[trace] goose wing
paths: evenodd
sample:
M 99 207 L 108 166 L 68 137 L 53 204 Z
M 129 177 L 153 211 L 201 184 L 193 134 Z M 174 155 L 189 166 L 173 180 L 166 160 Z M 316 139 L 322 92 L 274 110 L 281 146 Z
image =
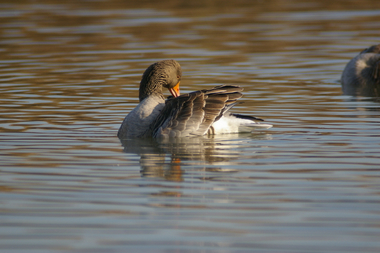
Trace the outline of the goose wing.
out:
M 166 101 L 165 106 L 151 127 L 153 133 L 153 137 L 183 137 L 193 135 L 204 135 L 213 123 L 222 117 L 224 113 L 230 109 L 242 95 L 243 88 L 233 85 L 221 85 L 208 90 L 202 90 L 194 92 L 174 98 L 171 98 Z

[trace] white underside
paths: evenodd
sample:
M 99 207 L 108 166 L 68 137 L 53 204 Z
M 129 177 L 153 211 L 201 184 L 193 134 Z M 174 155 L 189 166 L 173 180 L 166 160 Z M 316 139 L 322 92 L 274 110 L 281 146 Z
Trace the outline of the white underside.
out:
M 213 123 L 212 127 L 214 128 L 214 134 L 225 134 L 232 133 L 247 132 L 251 132 L 256 129 L 267 129 L 272 127 L 273 126 L 269 124 L 265 124 L 257 122 L 250 120 L 237 118 L 233 116 L 227 115 L 226 115 L 217 121 L 218 122 Z
M 119 138 L 146 137 L 152 134 L 148 132 L 150 126 L 154 122 L 164 106 L 165 105 L 162 98 L 156 97 L 149 97 L 144 100 L 134 109 L 127 115 L 122 124 L 118 134 Z M 201 122 L 197 122 L 196 130 L 189 125 L 186 130 L 181 131 L 168 129 L 168 131 L 163 134 L 161 129 L 156 137 L 183 137 L 195 135 L 212 134 L 224 134 L 244 132 L 251 132 L 257 129 L 267 129 L 273 126 L 269 124 L 265 124 L 246 119 L 241 119 L 226 113 L 223 117 L 213 124 L 209 131 L 204 133 L 199 133 L 198 128 Z M 190 125 L 190 122 L 186 123 Z

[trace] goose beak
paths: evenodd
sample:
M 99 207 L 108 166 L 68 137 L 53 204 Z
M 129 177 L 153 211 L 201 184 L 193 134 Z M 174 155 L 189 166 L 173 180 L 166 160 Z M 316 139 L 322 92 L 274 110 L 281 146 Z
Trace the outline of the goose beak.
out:
M 178 97 L 180 94 L 179 88 L 180 82 L 178 82 L 173 88 L 169 88 L 169 90 L 173 97 Z

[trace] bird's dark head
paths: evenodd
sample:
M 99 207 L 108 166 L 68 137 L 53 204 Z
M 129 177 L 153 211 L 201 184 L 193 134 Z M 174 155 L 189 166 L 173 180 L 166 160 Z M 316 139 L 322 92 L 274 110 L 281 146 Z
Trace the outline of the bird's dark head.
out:
M 182 76 L 182 72 L 180 64 L 174 60 L 164 60 L 155 63 L 149 66 L 144 73 L 142 79 L 140 83 L 140 91 L 139 97 L 140 101 L 141 101 L 148 96 L 154 94 L 162 94 L 162 86 L 168 89 L 174 97 L 179 96 L 179 84 Z

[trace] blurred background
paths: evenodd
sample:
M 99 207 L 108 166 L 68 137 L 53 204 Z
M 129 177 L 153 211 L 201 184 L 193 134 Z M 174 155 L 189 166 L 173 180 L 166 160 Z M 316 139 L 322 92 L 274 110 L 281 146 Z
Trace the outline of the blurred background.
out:
M 380 1 L 298 0 L 207 0 L 197 1 L 167 0 L 155 1 L 87 0 L 73 1 L 37 0 L 1 0 L 0 8 L 0 252 L 272 252 L 379 252 L 380 221 L 379 170 L 380 166 L 379 103 L 371 98 L 343 96 L 339 77 L 347 62 L 365 48 L 380 43 Z M 244 88 L 244 96 L 234 111 L 259 117 L 274 125 L 273 129 L 252 134 L 198 138 L 166 143 L 151 141 L 120 142 L 115 135 L 124 117 L 138 102 L 138 86 L 142 74 L 149 65 L 163 59 L 176 59 L 183 68 L 182 93 L 224 84 L 238 84 Z

